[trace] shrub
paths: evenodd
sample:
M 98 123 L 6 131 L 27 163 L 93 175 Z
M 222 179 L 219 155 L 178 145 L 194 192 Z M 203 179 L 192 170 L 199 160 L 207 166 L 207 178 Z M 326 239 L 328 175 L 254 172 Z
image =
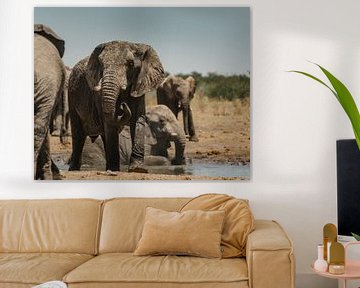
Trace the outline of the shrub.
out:
M 185 78 L 191 75 L 195 80 L 197 84 L 197 90 L 201 90 L 204 94 L 210 98 L 226 99 L 227 100 L 242 99 L 250 96 L 250 77 L 244 74 L 238 75 L 223 75 L 215 73 L 208 73 L 205 77 L 200 73 L 194 71 L 190 74 L 179 74 L 176 75 Z

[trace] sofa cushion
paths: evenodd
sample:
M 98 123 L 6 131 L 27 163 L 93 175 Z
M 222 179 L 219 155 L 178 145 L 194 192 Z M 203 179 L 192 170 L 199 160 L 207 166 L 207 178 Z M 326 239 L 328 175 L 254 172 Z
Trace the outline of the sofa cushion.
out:
M 141 236 L 143 226 L 146 207 L 150 206 L 152 207 L 169 211 L 179 211 L 184 204 L 189 201 L 189 198 L 118 198 L 105 201 L 103 211 L 99 249 L 99 253 L 133 252 Z
M 220 250 L 221 235 L 225 213 L 224 211 L 209 211 L 193 210 L 182 212 L 170 212 L 150 207 L 147 206 L 144 226 L 141 238 L 133 255 L 141 256 L 148 255 L 189 255 L 212 258 L 221 258 L 221 248 Z
M 237 199 L 231 196 L 223 194 L 204 194 L 192 199 L 182 207 L 181 211 L 195 210 L 199 209 L 200 210 L 214 211 L 221 210 L 225 211 L 226 213 L 222 235 L 221 244 L 223 252 L 222 258 L 241 257 L 245 257 L 246 253 L 246 243 L 248 234 L 254 230 L 254 218 L 252 213 L 246 200 Z
M 113 283 L 142 283 L 146 284 L 157 283 L 194 283 L 227 283 L 247 281 L 248 277 L 247 265 L 245 260 L 240 258 L 228 259 L 212 259 L 184 256 L 134 256 L 130 253 L 111 253 L 98 256 L 78 267 L 64 277 L 64 281 L 71 284 L 78 283 L 85 283 L 89 284 L 102 282 Z M 150 287 L 146 285 L 142 287 Z
M 24 252 L 31 253 L 46 252 L 96 254 L 97 248 L 97 243 L 102 201 L 87 199 L 68 199 L 64 200 L 0 200 L 0 252 Z
M 0 253 L 0 287 L 3 283 L 32 284 L 38 284 L 53 280 L 61 280 L 63 276 L 72 270 L 93 257 L 93 256 L 85 254 L 59 253 Z

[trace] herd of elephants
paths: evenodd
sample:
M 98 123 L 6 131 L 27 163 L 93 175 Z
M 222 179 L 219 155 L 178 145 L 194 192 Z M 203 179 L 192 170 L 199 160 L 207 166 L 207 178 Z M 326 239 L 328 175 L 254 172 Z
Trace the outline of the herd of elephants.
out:
M 65 42 L 50 27 L 40 24 L 34 24 L 34 178 L 40 180 L 59 179 L 59 169 L 51 158 L 50 143 L 50 134 L 59 135 L 62 142 L 67 134 L 72 136 L 72 152 L 69 161 L 69 170 L 80 170 L 83 149 L 87 136 L 93 142 L 100 136 L 104 145 L 106 165 L 106 170 L 120 171 L 120 163 L 127 163 L 129 172 L 145 172 L 144 159 L 146 155 L 150 155 L 168 158 L 168 149 L 173 141 L 175 146 L 175 157 L 169 161 L 173 165 L 185 165 L 184 152 L 187 138 L 191 141 L 199 141 L 195 132 L 193 117 L 190 102 L 195 92 L 195 81 L 191 76 L 185 79 L 171 75 L 166 76 L 160 60 L 155 50 L 150 45 L 120 41 L 102 43 L 95 47 L 92 53 L 81 60 L 71 69 L 65 66 L 62 60 L 65 50 Z M 156 90 L 158 105 L 145 109 L 145 93 Z M 177 117 L 181 110 L 183 117 L 183 125 L 178 124 Z

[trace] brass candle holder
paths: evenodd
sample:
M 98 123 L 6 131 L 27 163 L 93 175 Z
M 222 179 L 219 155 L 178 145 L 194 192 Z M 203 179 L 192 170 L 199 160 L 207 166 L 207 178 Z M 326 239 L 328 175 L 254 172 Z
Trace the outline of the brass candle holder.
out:
M 323 232 L 324 254 L 324 258 L 329 264 L 328 268 L 328 272 L 332 274 L 341 274 L 345 273 L 345 250 L 342 244 L 337 242 L 337 226 L 331 223 L 327 223 L 323 228 Z
M 323 235 L 324 253 L 324 260 L 326 260 L 329 264 L 329 259 L 328 254 L 331 243 L 337 242 L 337 228 L 334 224 L 330 223 L 327 223 L 323 228 Z
M 344 246 L 341 243 L 335 242 L 331 244 L 330 251 L 330 260 L 329 265 L 328 272 L 332 274 L 344 274 L 345 272 L 345 250 Z

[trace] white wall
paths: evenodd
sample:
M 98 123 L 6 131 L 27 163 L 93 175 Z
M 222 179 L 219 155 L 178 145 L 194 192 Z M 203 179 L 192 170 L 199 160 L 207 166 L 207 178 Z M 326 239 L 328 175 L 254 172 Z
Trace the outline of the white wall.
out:
M 105 198 L 119 196 L 168 196 L 192 196 L 209 192 L 225 193 L 250 199 L 256 217 L 278 220 L 287 230 L 294 242 L 297 261 L 298 287 L 335 287 L 334 282 L 327 283 L 312 274 L 309 265 L 316 256 L 316 246 L 321 240 L 322 226 L 328 222 L 336 222 L 336 174 L 335 139 L 353 137 L 349 121 L 334 98 L 326 89 L 303 77 L 285 72 L 290 69 L 300 69 L 317 73 L 316 68 L 305 60 L 314 61 L 323 65 L 344 81 L 360 105 L 360 39 L 359 35 L 360 19 L 360 2 L 356 0 L 304 0 L 290 1 L 286 0 L 208 1 L 184 1 L 180 2 L 152 1 L 154 5 L 180 4 L 185 6 L 199 4 L 252 6 L 253 65 L 252 72 L 252 180 L 248 182 L 131 182 L 50 182 L 33 182 L 32 146 L 33 136 L 32 116 L 33 112 L 32 32 L 33 6 L 49 5 L 48 1 L 37 1 L 3 0 L 0 11 L 0 32 L 1 36 L 0 55 L 0 191 L 0 198 L 53 198 L 84 197 Z M 54 1 L 50 5 L 88 6 L 108 5 L 147 5 L 148 1 L 68 1 Z

